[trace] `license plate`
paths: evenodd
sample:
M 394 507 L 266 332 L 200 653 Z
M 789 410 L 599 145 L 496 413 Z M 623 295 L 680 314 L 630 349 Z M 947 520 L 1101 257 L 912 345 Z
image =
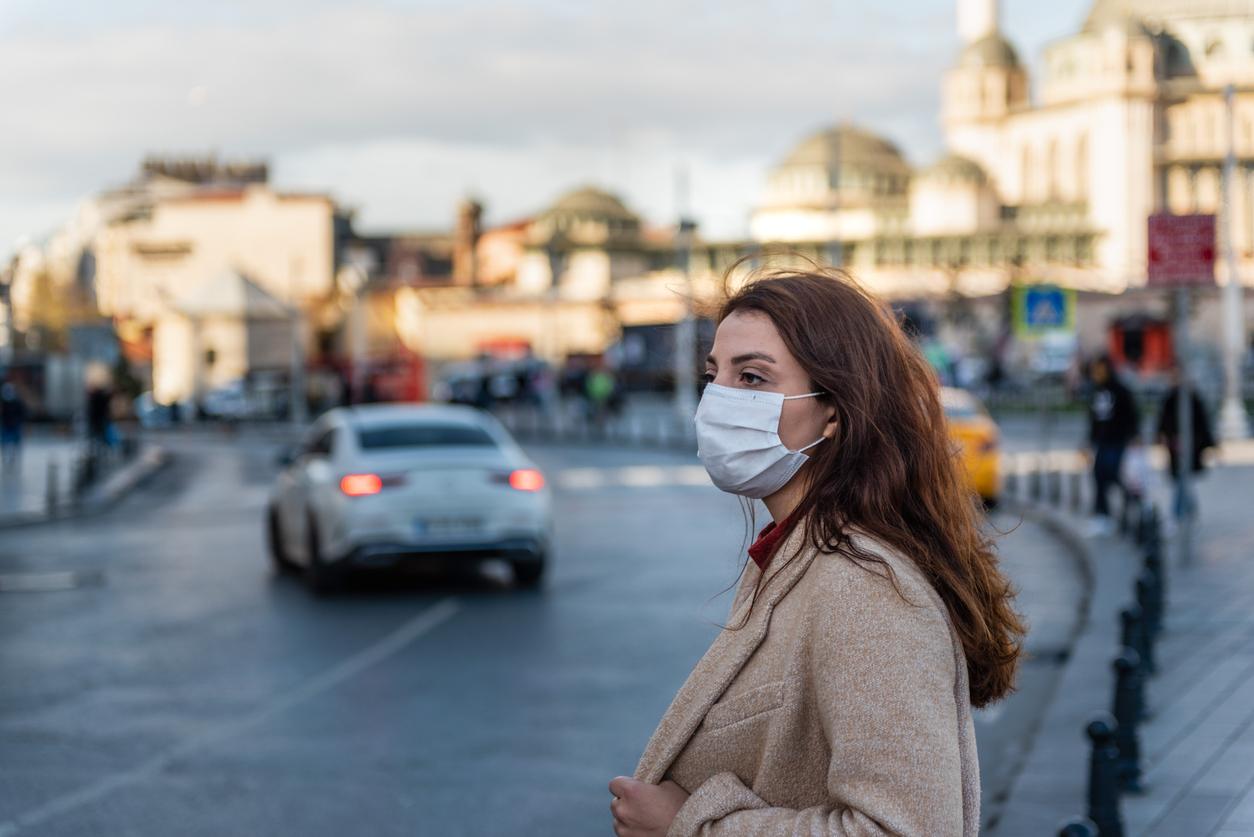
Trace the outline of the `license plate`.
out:
M 482 529 L 483 523 L 481 518 L 461 517 L 435 517 L 418 519 L 414 523 L 415 534 L 420 537 L 429 537 L 440 538 L 476 534 Z

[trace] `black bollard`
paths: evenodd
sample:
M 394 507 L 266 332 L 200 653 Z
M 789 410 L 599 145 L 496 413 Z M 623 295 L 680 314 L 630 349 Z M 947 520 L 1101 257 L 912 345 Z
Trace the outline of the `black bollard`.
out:
M 1028 475 L 1028 496 L 1030 501 L 1035 502 L 1040 502 L 1042 498 L 1042 473 L 1037 462 Z
M 1150 527 L 1150 540 L 1145 543 L 1145 568 L 1154 574 L 1156 583 L 1154 587 L 1154 610 L 1157 617 L 1157 627 L 1162 631 L 1162 620 L 1166 614 L 1167 598 L 1167 569 L 1162 562 L 1162 535 L 1160 526 L 1157 520 L 1157 509 L 1155 509 Z
M 1062 475 L 1060 471 L 1056 469 L 1051 469 L 1047 474 L 1047 484 L 1048 502 L 1055 507 L 1061 508 L 1062 504 Z
M 1112 665 L 1117 675 L 1113 704 L 1114 715 L 1116 720 L 1115 742 L 1118 753 L 1118 785 L 1121 791 L 1133 793 L 1142 792 L 1139 756 L 1139 739 L 1136 727 L 1141 715 L 1141 689 L 1142 685 L 1141 662 L 1135 650 L 1131 648 L 1124 648 Z
M 1098 837 L 1098 832 L 1097 827 L 1091 820 L 1085 819 L 1073 819 L 1064 824 L 1058 833 L 1058 837 Z
M 1135 649 L 1142 665 L 1142 674 L 1146 676 L 1153 672 L 1152 664 L 1148 661 L 1152 653 L 1149 649 L 1149 640 L 1143 606 L 1139 604 L 1134 604 L 1121 610 L 1120 614 L 1121 634 L 1121 647 Z
M 1071 512 L 1077 514 L 1081 513 L 1083 500 L 1082 495 L 1082 474 L 1077 470 L 1070 473 L 1070 508 Z
M 1151 643 L 1156 639 L 1161 630 L 1161 618 L 1158 574 L 1151 569 L 1144 569 L 1138 576 L 1136 583 L 1136 592 L 1137 602 L 1144 614 L 1147 641 Z M 1151 660 L 1146 667 L 1152 672 L 1157 669 Z
M 1019 494 L 1018 477 L 1017 473 L 1012 470 L 1005 474 L 1003 482 L 1003 494 L 1009 498 L 1017 499 Z
M 1091 743 L 1088 795 L 1088 819 L 1096 824 L 1100 837 L 1123 837 L 1123 829 L 1119 806 L 1118 750 L 1114 742 L 1117 724 L 1109 715 L 1101 714 L 1086 726 L 1086 733 Z

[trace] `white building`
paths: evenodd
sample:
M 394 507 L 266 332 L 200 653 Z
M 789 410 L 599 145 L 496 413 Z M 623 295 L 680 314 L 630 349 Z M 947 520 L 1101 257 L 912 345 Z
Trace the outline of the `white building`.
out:
M 827 259 L 835 255 L 878 291 L 892 295 L 924 295 L 946 288 L 976 294 L 998 291 L 1017 278 L 1051 281 L 1076 288 L 1116 293 L 1145 284 L 1147 215 L 1164 208 L 1177 213 L 1220 211 L 1220 172 L 1228 144 L 1223 86 L 1236 85 L 1235 122 L 1236 174 L 1234 179 L 1232 229 L 1243 283 L 1254 281 L 1254 0 L 1096 0 L 1080 31 L 1046 47 L 1041 78 L 1034 79 L 1000 30 L 997 0 L 958 0 L 958 28 L 964 45 L 943 81 L 941 120 L 948 152 L 937 164 L 914 169 L 890 141 L 850 125 L 835 126 L 805 139 L 771 174 L 766 194 L 751 220 L 751 236 L 762 242 L 785 241 Z

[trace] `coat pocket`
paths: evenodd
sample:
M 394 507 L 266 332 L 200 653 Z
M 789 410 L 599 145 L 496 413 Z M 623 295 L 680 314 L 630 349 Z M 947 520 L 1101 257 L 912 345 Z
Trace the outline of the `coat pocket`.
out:
M 703 729 L 707 731 L 723 728 L 778 708 L 784 703 L 784 681 L 780 680 L 757 687 L 720 701 L 712 706 L 707 713 L 702 725 Z

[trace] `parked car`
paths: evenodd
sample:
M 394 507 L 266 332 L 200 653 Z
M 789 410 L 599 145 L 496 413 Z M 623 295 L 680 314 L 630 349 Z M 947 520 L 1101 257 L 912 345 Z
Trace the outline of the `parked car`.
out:
M 163 404 L 156 401 L 151 391 L 145 391 L 135 398 L 132 404 L 133 411 L 141 426 L 147 429 L 155 429 L 166 428 L 178 423 L 194 418 L 194 407 L 190 401 L 185 401 L 174 404 Z
M 552 501 L 545 477 L 494 417 L 463 406 L 378 404 L 339 408 L 327 412 L 314 423 L 296 449 L 286 453 L 268 508 L 267 523 L 271 558 L 279 571 L 302 567 L 311 588 L 320 593 L 334 589 L 349 571 L 359 568 L 388 568 L 435 559 L 460 563 L 502 558 L 511 564 L 518 584 L 532 588 L 540 583 L 551 549 Z
M 987 507 L 993 507 L 997 504 L 1000 486 L 999 445 L 999 429 L 982 404 L 974 395 L 962 389 L 943 387 L 941 391 L 941 403 L 946 415 L 949 436 L 960 446 L 964 466 L 972 488 L 982 499 Z

